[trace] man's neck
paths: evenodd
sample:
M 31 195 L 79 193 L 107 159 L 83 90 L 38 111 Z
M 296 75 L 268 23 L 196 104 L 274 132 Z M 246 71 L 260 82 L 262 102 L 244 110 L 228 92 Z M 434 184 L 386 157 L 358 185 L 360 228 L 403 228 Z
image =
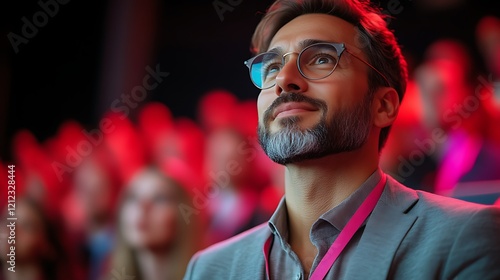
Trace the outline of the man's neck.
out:
M 289 237 L 289 243 L 300 258 L 304 268 L 308 271 L 314 259 L 316 249 L 310 241 L 309 234 L 312 225 L 321 215 L 339 204 L 362 185 L 378 167 L 378 156 L 367 156 L 374 153 L 363 150 L 327 156 L 319 159 L 309 160 L 294 164 L 287 165 L 285 176 L 285 183 L 286 203 L 288 215 Z

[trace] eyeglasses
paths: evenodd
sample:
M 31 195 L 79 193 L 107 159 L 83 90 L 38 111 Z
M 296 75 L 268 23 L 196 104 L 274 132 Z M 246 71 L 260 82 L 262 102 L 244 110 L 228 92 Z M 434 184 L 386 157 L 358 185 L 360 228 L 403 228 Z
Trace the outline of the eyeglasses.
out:
M 281 55 L 275 52 L 266 52 L 258 55 L 244 62 L 249 69 L 250 77 L 254 85 L 260 89 L 267 89 L 275 85 L 277 76 L 285 64 L 285 60 L 288 55 L 294 54 L 298 54 L 297 61 L 297 66 L 300 73 L 303 77 L 309 80 L 318 80 L 328 77 L 335 70 L 344 51 L 347 52 L 368 66 L 381 76 L 390 87 L 388 79 L 378 70 L 368 62 L 348 51 L 343 43 L 316 43 L 304 48 L 300 53 L 290 52 Z

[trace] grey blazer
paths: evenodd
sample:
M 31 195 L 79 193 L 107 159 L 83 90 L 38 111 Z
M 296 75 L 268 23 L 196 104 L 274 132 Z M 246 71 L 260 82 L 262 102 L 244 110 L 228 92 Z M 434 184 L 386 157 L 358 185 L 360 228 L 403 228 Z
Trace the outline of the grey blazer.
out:
M 407 188 L 388 176 L 388 181 L 381 197 L 366 225 L 365 229 L 357 247 L 353 248 L 354 252 L 352 264 L 348 268 L 345 279 L 359 279 L 363 280 L 386 279 L 500 279 L 500 208 L 496 207 L 478 205 Z M 263 245 L 271 233 L 267 222 L 239 235 L 199 252 L 191 259 L 184 279 L 245 279 L 254 280 L 266 278 Z

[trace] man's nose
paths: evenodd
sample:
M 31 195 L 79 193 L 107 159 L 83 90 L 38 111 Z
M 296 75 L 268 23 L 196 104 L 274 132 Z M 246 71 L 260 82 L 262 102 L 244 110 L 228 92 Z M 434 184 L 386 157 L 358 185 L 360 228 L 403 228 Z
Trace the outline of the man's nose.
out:
M 303 92 L 307 90 L 307 81 L 302 75 L 299 70 L 298 64 L 298 53 L 290 52 L 283 55 L 283 66 L 276 78 L 275 92 L 279 96 L 283 91 L 288 92 Z

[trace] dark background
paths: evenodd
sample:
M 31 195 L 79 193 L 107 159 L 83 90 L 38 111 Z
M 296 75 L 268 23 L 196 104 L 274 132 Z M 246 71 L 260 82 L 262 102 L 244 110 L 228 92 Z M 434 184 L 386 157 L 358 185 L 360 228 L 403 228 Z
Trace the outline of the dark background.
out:
M 12 160 L 11 148 L 13 135 L 21 129 L 29 129 L 41 143 L 54 135 L 63 121 L 73 118 L 87 128 L 96 127 L 104 112 L 110 109 L 112 101 L 123 93 L 130 92 L 131 84 L 127 84 L 127 77 L 142 78 L 146 73 L 143 67 L 159 65 L 161 70 L 171 73 L 159 86 L 150 92 L 141 104 L 151 101 L 159 101 L 165 103 L 176 117 L 181 116 L 196 118 L 197 99 L 209 90 L 223 88 L 232 92 L 242 99 L 255 99 L 258 93 L 249 80 L 243 61 L 250 57 L 249 46 L 251 35 L 260 18 L 272 1 L 234 1 L 220 0 L 221 3 L 239 3 L 222 14 L 222 21 L 214 6 L 214 1 L 181 1 L 151 0 L 153 12 L 141 14 L 131 28 L 122 26 L 138 10 L 129 6 L 128 14 L 122 12 L 122 19 L 110 25 L 111 19 L 134 0 L 85 1 L 81 0 L 72 0 L 65 4 L 60 4 L 58 13 L 46 23 L 27 44 L 20 44 L 18 53 L 14 52 L 7 35 L 11 32 L 20 34 L 24 23 L 21 19 L 25 17 L 31 21 L 34 14 L 41 9 L 37 1 L 4 1 L 1 8 L 0 75 L 0 157 L 3 162 Z M 484 72 L 484 66 L 477 52 L 474 37 L 475 25 L 483 15 L 500 15 L 499 1 L 460 1 L 455 5 L 450 5 L 443 1 L 443 7 L 428 8 L 424 2 L 441 2 L 437 1 L 400 0 L 402 11 L 391 20 L 390 27 L 394 30 L 412 67 L 420 62 L 427 46 L 435 40 L 443 38 L 454 38 L 463 42 L 469 47 L 477 71 Z M 144 59 L 139 58 L 132 63 L 121 65 L 121 61 L 128 61 L 127 51 L 131 46 L 135 48 L 135 53 L 148 52 Z M 141 47 L 140 41 L 126 34 L 148 34 L 152 33 L 152 47 Z M 388 1 L 376 1 L 382 8 L 387 9 Z M 113 38 L 122 36 L 127 40 L 114 42 Z M 134 118 L 135 108 L 129 115 Z M 121 70 L 129 73 L 119 75 Z

